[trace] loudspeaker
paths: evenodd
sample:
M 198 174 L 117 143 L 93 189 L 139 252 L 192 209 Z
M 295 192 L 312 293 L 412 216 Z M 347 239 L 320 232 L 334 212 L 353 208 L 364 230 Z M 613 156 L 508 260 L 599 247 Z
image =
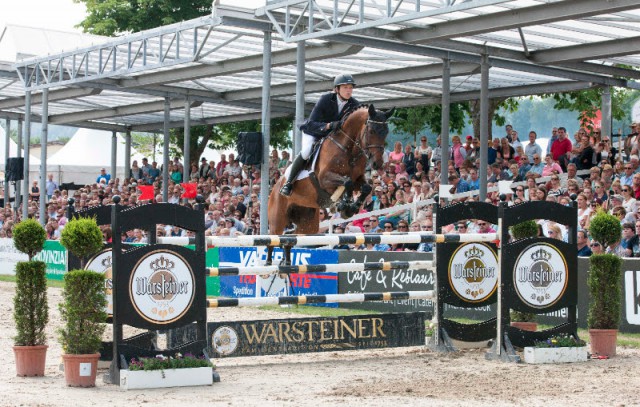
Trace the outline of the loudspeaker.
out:
M 13 158 L 7 158 L 5 167 L 6 179 L 8 181 L 18 181 L 23 180 L 24 162 L 24 158 L 11 157 Z
M 238 161 L 245 165 L 261 165 L 263 144 L 262 141 L 262 132 L 239 132 L 237 142 Z

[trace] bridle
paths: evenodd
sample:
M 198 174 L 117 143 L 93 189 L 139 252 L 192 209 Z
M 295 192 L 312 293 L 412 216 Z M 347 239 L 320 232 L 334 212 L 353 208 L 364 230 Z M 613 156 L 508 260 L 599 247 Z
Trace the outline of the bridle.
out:
M 364 155 L 369 161 L 373 155 L 372 150 L 379 149 L 384 151 L 385 146 L 381 144 L 369 144 L 369 136 L 372 125 L 385 125 L 387 121 L 375 121 L 371 119 L 367 119 L 364 127 L 362 131 L 355 139 L 350 136 L 340 127 L 338 132 L 345 136 L 348 140 L 352 142 L 357 151 L 351 158 L 349 163 L 352 166 Z M 348 153 L 350 149 L 343 145 L 334 137 L 335 133 L 330 135 L 329 134 L 329 139 L 344 152 Z M 347 120 L 345 119 L 343 123 Z

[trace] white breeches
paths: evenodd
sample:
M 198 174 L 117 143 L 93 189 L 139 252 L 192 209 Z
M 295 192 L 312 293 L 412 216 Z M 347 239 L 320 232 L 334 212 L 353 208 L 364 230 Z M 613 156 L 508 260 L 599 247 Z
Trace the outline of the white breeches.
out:
M 301 145 L 300 154 L 303 159 L 308 160 L 310 156 L 312 148 L 313 145 L 316 139 L 316 138 L 303 132 L 302 131 L 301 138 Z

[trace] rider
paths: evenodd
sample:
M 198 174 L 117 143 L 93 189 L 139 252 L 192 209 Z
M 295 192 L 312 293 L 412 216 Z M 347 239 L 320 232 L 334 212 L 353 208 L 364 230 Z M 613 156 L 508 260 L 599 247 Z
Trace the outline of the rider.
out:
M 334 78 L 334 87 L 333 91 L 320 97 L 313 109 L 310 116 L 300 127 L 302 131 L 302 146 L 299 154 L 294 160 L 291 165 L 290 174 L 280 192 L 283 196 L 290 196 L 293 189 L 293 183 L 299 173 L 304 167 L 310 156 L 313 144 L 317 138 L 322 138 L 339 129 L 341 124 L 340 121 L 345 113 L 351 111 L 359 105 L 359 102 L 351 95 L 356 84 L 351 74 L 340 74 Z

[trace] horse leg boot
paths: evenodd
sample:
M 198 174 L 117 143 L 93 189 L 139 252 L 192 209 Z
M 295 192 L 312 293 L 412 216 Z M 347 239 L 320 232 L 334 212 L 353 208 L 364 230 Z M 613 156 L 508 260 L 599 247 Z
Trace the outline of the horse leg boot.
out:
M 290 196 L 293 190 L 293 183 L 296 179 L 301 170 L 303 169 L 307 161 L 303 158 L 301 154 L 298 154 L 294 160 L 291 165 L 289 177 L 287 179 L 284 185 L 280 190 L 280 194 L 284 196 Z
M 355 206 L 354 212 L 358 212 L 361 206 L 362 206 L 366 199 L 370 194 L 372 190 L 372 186 L 368 184 L 364 184 L 360 189 L 360 194 L 358 198 L 354 204 Z

